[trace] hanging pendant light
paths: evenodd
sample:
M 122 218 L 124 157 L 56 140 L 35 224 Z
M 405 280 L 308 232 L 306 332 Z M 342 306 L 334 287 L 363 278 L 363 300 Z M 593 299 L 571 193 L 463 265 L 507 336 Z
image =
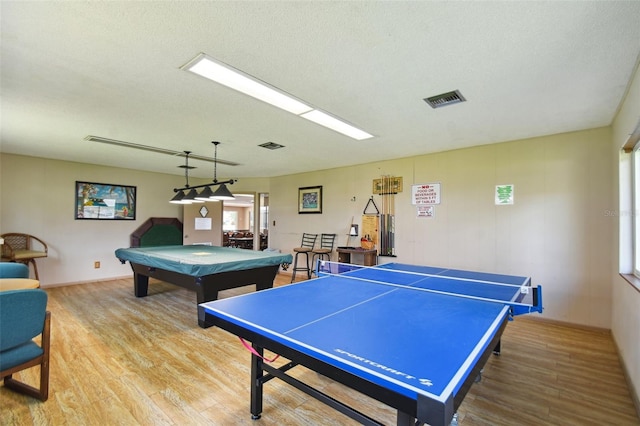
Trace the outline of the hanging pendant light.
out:
M 225 184 L 221 184 L 218 188 L 213 194 L 210 198 L 210 199 L 217 200 L 235 200 L 235 197 L 233 195 L 228 189 Z
M 221 183 L 219 187 L 216 190 L 209 198 L 216 201 L 221 200 L 235 200 L 235 198 L 225 185 L 225 183 Z M 217 146 L 221 143 L 217 141 L 212 141 L 212 144 L 214 144 L 214 178 L 213 183 L 216 184 L 217 182 Z M 233 184 L 233 181 L 229 182 Z
M 176 194 L 170 201 L 170 203 L 179 204 L 190 204 L 202 201 L 196 201 L 195 197 L 198 193 L 193 189 L 185 195 L 185 190 L 189 190 L 189 170 L 196 167 L 189 166 L 188 161 L 191 151 L 183 151 L 185 154 L 185 164 L 177 167 L 183 168 L 185 171 L 185 179 L 186 183 L 185 188 L 179 189 L 173 189 Z
M 211 197 L 214 193 L 209 186 L 206 186 L 195 199 L 196 200 L 203 201 L 217 201 L 219 200 L 211 199 Z
M 184 191 L 179 190 L 176 194 L 170 201 L 170 203 L 177 204 L 185 204 L 185 202 L 181 201 L 184 199 L 185 195 Z
M 185 164 L 177 167 L 185 168 L 185 177 L 186 183 L 184 188 L 174 188 L 175 195 L 170 201 L 171 203 L 182 204 L 202 203 L 206 201 L 235 200 L 235 198 L 225 184 L 233 184 L 236 180 L 234 179 L 218 182 L 217 177 L 217 146 L 221 142 L 213 141 L 215 147 L 214 160 L 214 178 L 212 183 L 194 186 L 189 186 L 189 175 L 188 170 L 196 167 L 189 166 L 188 159 L 192 151 L 184 151 L 185 155 Z M 210 187 L 218 184 L 218 188 L 214 191 Z M 204 188 L 198 195 L 197 188 Z
M 198 196 L 197 190 L 193 188 L 186 194 L 182 201 L 191 204 L 200 203 L 204 203 L 204 201 L 197 198 Z

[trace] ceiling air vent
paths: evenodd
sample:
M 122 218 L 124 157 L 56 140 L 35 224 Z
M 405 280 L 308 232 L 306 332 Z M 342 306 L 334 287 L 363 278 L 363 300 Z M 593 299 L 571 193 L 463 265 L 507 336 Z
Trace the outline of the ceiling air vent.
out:
M 261 144 L 258 146 L 272 150 L 283 148 L 285 146 L 272 142 L 268 142 Z
M 465 102 L 466 100 L 458 90 L 457 90 L 426 98 L 423 100 L 433 108 L 438 108 L 457 103 Z

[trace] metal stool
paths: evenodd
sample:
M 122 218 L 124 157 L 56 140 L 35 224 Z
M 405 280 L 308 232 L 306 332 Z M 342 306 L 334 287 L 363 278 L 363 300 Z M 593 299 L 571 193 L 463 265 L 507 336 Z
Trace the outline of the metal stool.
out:
M 306 271 L 308 279 L 312 278 L 311 277 L 311 270 L 309 266 L 309 253 L 312 252 L 315 242 L 317 238 L 317 234 L 313 234 L 303 233 L 302 241 L 301 246 L 293 249 L 295 253 L 294 266 L 292 272 L 292 277 L 291 282 L 294 282 L 296 274 L 296 271 Z M 301 266 L 298 266 L 298 256 L 303 253 L 306 257 L 305 267 Z
M 326 255 L 326 260 L 331 260 L 331 254 L 337 234 L 326 234 L 322 233 L 321 236 L 320 247 L 312 250 L 313 256 L 312 262 L 315 270 L 316 261 L 316 257 L 322 261 Z

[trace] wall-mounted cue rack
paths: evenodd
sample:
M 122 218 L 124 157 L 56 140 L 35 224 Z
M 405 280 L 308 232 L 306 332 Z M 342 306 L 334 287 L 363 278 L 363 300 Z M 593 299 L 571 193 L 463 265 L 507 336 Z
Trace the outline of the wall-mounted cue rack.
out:
M 395 195 L 402 191 L 402 177 L 383 176 L 379 179 L 375 179 L 373 183 L 373 192 L 380 195 L 382 200 L 381 204 L 382 210 L 380 216 L 380 233 L 379 256 L 396 256 L 395 245 Z

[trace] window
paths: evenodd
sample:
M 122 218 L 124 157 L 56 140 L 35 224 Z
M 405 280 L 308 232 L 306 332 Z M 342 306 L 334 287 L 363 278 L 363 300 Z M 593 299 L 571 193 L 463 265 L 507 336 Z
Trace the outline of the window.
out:
M 633 149 L 631 163 L 632 177 L 631 190 L 631 209 L 630 213 L 633 232 L 633 270 L 636 277 L 640 278 L 640 142 L 638 142 Z
M 228 211 L 224 210 L 223 213 L 223 231 L 234 231 L 238 230 L 238 211 Z
M 619 174 L 619 203 L 618 210 L 611 212 L 613 216 L 617 217 L 619 226 L 619 272 L 640 291 L 640 120 L 620 151 Z

